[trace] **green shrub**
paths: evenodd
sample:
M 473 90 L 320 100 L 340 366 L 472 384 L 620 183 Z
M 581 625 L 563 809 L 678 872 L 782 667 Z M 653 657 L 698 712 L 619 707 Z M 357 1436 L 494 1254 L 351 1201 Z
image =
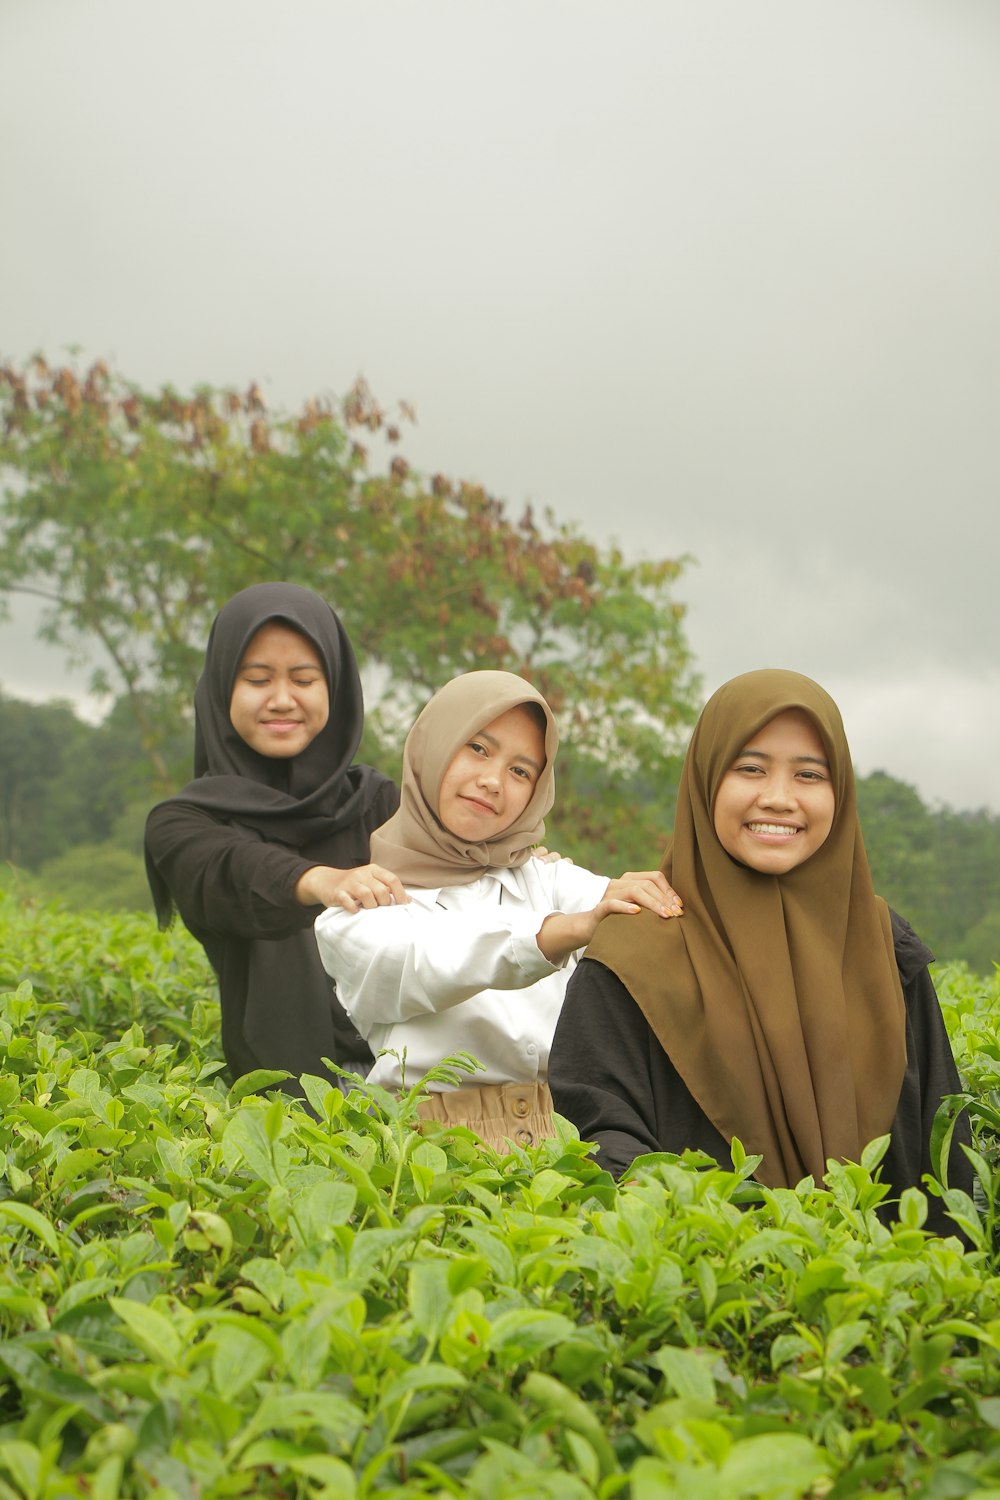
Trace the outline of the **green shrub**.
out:
M 412 1126 L 416 1102 L 359 1087 L 347 1097 L 319 1078 L 304 1079 L 306 1102 L 268 1092 L 279 1078 L 263 1073 L 227 1089 L 219 1055 L 212 978 L 196 945 L 180 930 L 159 934 L 150 918 L 82 918 L 0 897 L 0 1295 L 0 1500 L 258 1497 L 403 1497 L 701 1500 L 1000 1495 L 1000 1282 L 982 1223 L 978 1250 L 924 1233 L 925 1195 L 910 1190 L 891 1231 L 877 1220 L 879 1142 L 817 1186 L 763 1192 L 747 1187 L 753 1164 L 737 1149 L 731 1170 L 693 1156 L 651 1158 L 619 1189 L 565 1126 L 558 1139 L 501 1158 L 460 1129 Z M 997 990 L 958 968 L 938 976 L 971 1091 L 995 1081 Z
M 134 911 L 150 909 L 151 903 L 143 860 L 132 852 L 109 844 L 81 844 L 46 862 L 32 879 L 32 886 L 43 894 L 45 899 L 61 901 L 76 911 Z

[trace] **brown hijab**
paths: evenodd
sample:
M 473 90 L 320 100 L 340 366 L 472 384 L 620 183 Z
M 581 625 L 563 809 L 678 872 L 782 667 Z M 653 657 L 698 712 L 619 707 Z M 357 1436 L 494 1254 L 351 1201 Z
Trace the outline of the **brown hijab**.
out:
M 821 1181 L 828 1158 L 857 1160 L 866 1143 L 891 1128 L 905 1069 L 905 1015 L 887 907 L 874 893 L 857 817 L 853 771 L 840 713 L 830 696 L 812 680 L 791 671 L 763 670 L 737 677 L 719 689 L 704 708 L 687 753 L 680 782 L 674 833 L 660 868 L 685 900 L 684 918 L 664 923 L 650 913 L 605 919 L 586 954 L 619 975 L 701 1108 L 727 1140 L 736 1135 L 750 1151 L 764 1155 L 756 1177 L 769 1186 L 792 1186 L 808 1173 Z M 713 824 L 713 804 L 722 778 L 758 730 L 789 708 L 802 710 L 812 719 L 826 748 L 836 800 L 833 826 L 825 842 L 808 860 L 781 877 L 759 873 L 734 861 L 718 841 Z
M 439 690 L 417 717 L 404 746 L 400 808 L 371 838 L 371 860 L 395 872 L 406 885 L 429 888 L 472 883 L 490 868 L 511 868 L 523 864 L 544 834 L 544 817 L 555 799 L 554 761 L 559 740 L 553 714 L 542 696 L 522 678 L 504 671 L 480 670 L 456 677 Z M 493 839 L 472 845 L 447 830 L 436 815 L 441 782 L 456 753 L 469 739 L 497 717 L 518 705 L 537 703 L 545 714 L 545 765 L 521 817 Z

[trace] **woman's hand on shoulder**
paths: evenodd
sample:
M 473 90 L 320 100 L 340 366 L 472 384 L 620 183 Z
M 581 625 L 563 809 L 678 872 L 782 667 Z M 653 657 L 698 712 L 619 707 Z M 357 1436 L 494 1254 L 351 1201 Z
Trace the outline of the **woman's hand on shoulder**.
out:
M 663 918 L 683 915 L 683 904 L 660 871 L 628 872 L 618 879 L 609 882 L 601 901 L 591 910 L 572 914 L 557 912 L 546 917 L 536 937 L 538 947 L 551 964 L 560 964 L 573 952 L 587 945 L 592 939 L 600 923 L 606 916 L 614 914 L 636 914 L 645 907 Z
M 651 871 L 627 872 L 620 877 L 610 881 L 605 891 L 601 906 L 610 901 L 626 903 L 630 906 L 647 909 L 664 918 L 683 915 L 683 902 L 667 881 L 661 870 Z M 615 906 L 613 911 L 621 911 L 626 908 Z
M 572 865 L 573 862 L 572 858 L 567 856 L 563 856 L 557 851 L 550 851 L 545 845 L 538 845 L 533 848 L 532 853 L 534 857 L 545 863 L 553 863 L 563 861 Z
M 326 866 L 313 866 L 301 876 L 295 887 L 295 899 L 304 906 L 341 907 L 349 913 L 395 904 L 407 904 L 410 899 L 398 877 L 388 870 L 374 863 L 352 869 L 344 870 Z

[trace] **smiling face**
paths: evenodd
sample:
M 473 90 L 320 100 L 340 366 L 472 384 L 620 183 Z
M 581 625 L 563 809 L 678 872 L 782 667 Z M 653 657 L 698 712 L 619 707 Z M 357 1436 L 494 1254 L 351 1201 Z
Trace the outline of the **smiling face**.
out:
M 465 743 L 452 760 L 444 774 L 438 796 L 438 817 L 447 830 L 456 836 L 475 843 L 495 838 L 512 826 L 526 809 L 545 764 L 545 735 L 540 721 L 528 707 L 519 704 L 491 721 Z
M 783 875 L 800 865 L 820 848 L 831 832 L 835 810 L 835 795 L 824 745 L 813 722 L 807 714 L 797 709 L 780 713 L 755 734 L 722 778 L 715 801 L 713 820 L 716 833 L 725 850 L 740 863 L 762 873 Z
M 266 757 L 288 759 L 301 753 L 325 726 L 329 717 L 329 692 L 324 667 L 315 646 L 304 635 L 277 622 L 264 625 L 252 638 L 238 669 L 232 692 L 229 714 L 231 723 L 243 740 L 254 750 Z

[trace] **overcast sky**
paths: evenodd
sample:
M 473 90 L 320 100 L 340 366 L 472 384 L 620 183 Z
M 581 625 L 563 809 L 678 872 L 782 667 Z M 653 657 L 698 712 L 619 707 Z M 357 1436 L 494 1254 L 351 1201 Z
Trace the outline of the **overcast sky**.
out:
M 260 383 L 271 403 L 289 409 L 314 392 L 340 395 L 362 373 L 382 400 L 410 399 L 420 422 L 403 447 L 416 466 L 478 480 L 518 509 L 528 500 L 633 555 L 692 557 L 678 590 L 706 693 L 737 671 L 789 665 L 819 679 L 840 702 L 859 770 L 882 768 L 917 785 L 927 801 L 1000 810 L 1000 401 L 1000 5 L 992 0 L 405 0 L 2 0 L 0 7 L 0 356 L 102 357 L 142 384 Z M 0 684 L 13 695 L 81 693 L 87 678 L 31 642 L 30 610 L 0 629 Z

